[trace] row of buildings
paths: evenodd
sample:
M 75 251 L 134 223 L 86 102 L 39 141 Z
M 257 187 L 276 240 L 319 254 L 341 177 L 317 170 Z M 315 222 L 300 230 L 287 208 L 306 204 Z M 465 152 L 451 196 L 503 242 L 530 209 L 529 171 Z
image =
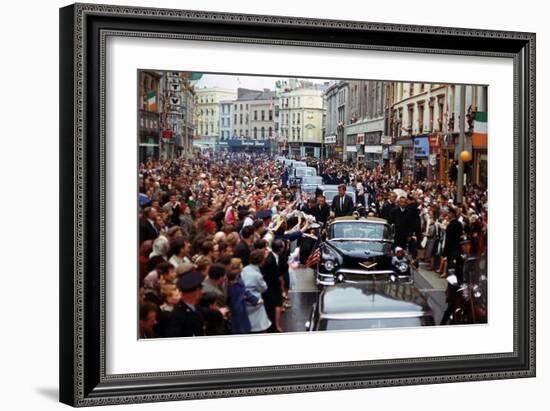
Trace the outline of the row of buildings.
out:
M 141 71 L 140 75 L 139 140 L 141 159 L 191 155 L 194 149 L 267 152 L 295 157 L 312 157 L 337 158 L 369 167 L 382 166 L 386 172 L 408 178 L 447 181 L 450 167 L 459 154 L 459 128 L 461 104 L 465 113 L 465 143 L 463 148 L 471 153 L 473 158 L 466 168 L 471 181 L 482 183 L 487 181 L 487 88 L 483 86 L 355 80 L 321 82 L 293 79 L 275 81 L 274 89 L 252 90 L 241 87 L 236 90 L 206 87 L 192 87 L 197 74 L 177 72 L 155 72 Z M 460 101 L 461 87 L 465 87 L 465 101 Z
M 383 166 L 386 172 L 408 178 L 445 182 L 462 149 L 472 153 L 472 160 L 466 166 L 468 178 L 478 184 L 487 184 L 487 87 L 474 85 L 456 85 L 428 83 L 369 81 L 340 81 L 331 85 L 325 92 L 326 112 L 326 121 L 324 137 L 325 155 L 329 157 L 337 157 L 347 161 L 363 163 L 368 167 Z M 459 145 L 461 105 L 463 106 L 465 139 L 463 147 Z M 460 92 L 465 87 L 465 99 L 461 103 Z

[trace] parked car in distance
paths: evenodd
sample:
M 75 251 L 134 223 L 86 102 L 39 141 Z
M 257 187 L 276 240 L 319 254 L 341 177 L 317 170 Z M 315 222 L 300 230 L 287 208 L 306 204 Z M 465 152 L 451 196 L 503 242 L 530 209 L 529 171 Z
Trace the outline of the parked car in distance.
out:
M 354 330 L 406 327 L 418 327 L 435 325 L 433 314 L 424 296 L 414 285 L 384 281 L 353 283 L 340 283 L 322 290 L 312 308 L 310 318 L 305 325 L 307 331 Z
M 290 170 L 290 174 L 289 181 L 290 185 L 300 185 L 303 177 L 316 176 L 317 176 L 317 171 L 315 168 L 311 167 L 298 167 L 294 168 L 294 167 Z
M 304 192 L 308 193 L 308 195 L 313 196 L 314 196 L 316 191 L 318 187 L 322 186 L 323 181 L 321 176 L 306 176 L 302 177 L 301 182 L 300 189 Z

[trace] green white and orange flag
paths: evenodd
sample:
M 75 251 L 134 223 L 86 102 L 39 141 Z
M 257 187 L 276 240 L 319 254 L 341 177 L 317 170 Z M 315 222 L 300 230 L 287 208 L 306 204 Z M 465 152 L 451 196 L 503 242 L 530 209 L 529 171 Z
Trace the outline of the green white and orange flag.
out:
M 152 112 L 156 112 L 157 110 L 157 102 L 156 93 L 155 91 L 151 91 L 147 93 L 147 107 L 148 111 Z
M 487 138 L 488 134 L 487 123 L 487 112 L 481 112 L 479 111 L 475 113 L 474 122 L 474 131 L 472 137 L 472 145 L 475 147 L 487 147 Z

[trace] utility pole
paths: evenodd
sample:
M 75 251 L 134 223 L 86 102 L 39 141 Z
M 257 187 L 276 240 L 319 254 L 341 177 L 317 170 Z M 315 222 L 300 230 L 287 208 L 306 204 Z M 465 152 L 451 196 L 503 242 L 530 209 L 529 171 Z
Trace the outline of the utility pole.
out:
M 459 156 L 458 154 L 459 164 L 457 176 L 457 203 L 461 205 L 463 198 L 464 174 L 464 163 L 462 159 L 460 154 L 464 151 L 465 143 L 465 101 L 466 85 L 460 85 L 460 107 L 459 130 Z

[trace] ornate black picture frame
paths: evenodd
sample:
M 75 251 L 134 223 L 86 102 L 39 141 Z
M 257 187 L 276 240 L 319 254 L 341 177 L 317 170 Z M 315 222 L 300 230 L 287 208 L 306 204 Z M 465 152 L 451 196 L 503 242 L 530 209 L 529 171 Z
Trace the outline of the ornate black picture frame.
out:
M 83 4 L 76 4 L 60 9 L 60 237 L 60 401 L 75 406 L 82 406 L 313 391 L 528 377 L 535 377 L 535 34 L 529 33 L 326 20 Z M 326 363 L 196 371 L 178 371 L 124 375 L 108 375 L 105 371 L 105 137 L 105 38 L 110 35 L 158 38 L 187 38 L 233 42 L 394 51 L 507 58 L 514 62 L 514 180 L 511 184 L 514 202 L 514 352 L 463 356 Z

